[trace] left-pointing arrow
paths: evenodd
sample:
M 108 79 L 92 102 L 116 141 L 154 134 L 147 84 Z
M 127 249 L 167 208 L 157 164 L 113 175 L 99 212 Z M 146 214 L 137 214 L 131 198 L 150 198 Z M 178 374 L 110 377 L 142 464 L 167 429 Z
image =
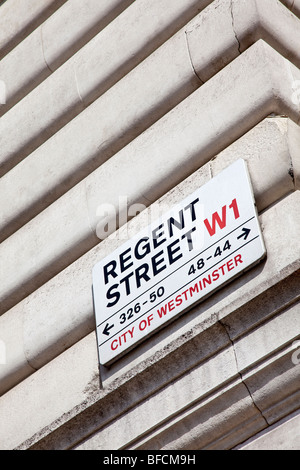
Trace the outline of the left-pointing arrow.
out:
M 110 329 L 114 327 L 114 324 L 110 325 L 108 324 L 110 323 L 107 323 L 102 333 L 108 336 L 109 336 L 110 332 Z

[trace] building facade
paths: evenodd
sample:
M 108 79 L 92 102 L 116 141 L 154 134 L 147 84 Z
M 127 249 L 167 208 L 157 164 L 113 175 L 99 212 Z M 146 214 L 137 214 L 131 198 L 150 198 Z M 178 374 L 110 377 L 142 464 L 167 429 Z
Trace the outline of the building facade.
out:
M 300 192 L 300 0 L 7 0 L 0 3 L 0 243 L 0 449 L 13 450 L 161 450 L 300 449 L 300 275 L 299 270 Z M 105 365 L 98 354 L 92 272 L 93 267 L 149 226 L 157 214 L 164 213 L 219 176 L 238 160 L 244 160 L 249 174 L 266 256 L 158 329 Z M 216 189 L 213 199 L 222 207 L 224 192 Z M 110 338 L 109 323 L 103 333 Z M 222 229 L 220 216 L 215 225 Z

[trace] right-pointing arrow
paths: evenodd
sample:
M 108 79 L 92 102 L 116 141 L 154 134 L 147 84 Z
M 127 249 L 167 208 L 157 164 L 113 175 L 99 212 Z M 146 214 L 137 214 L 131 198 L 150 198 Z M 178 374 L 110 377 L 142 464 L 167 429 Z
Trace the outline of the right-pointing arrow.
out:
M 245 241 L 248 237 L 251 231 L 251 230 L 247 228 L 243 228 L 242 231 L 243 233 L 236 238 L 239 239 L 244 238 Z

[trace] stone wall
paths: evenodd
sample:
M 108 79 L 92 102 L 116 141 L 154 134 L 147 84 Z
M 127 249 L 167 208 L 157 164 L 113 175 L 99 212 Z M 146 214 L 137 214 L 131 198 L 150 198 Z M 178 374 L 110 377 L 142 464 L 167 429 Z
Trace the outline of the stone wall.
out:
M 299 404 L 300 342 L 299 206 L 300 162 L 300 1 L 276 0 L 110 0 L 28 1 L 8 0 L 0 5 L 0 80 L 3 86 L 0 98 L 0 197 L 1 203 L 0 224 L 0 449 L 223 449 L 300 448 Z M 266 259 L 197 305 L 114 362 L 109 368 L 98 365 L 92 290 L 92 266 L 133 235 L 147 225 L 151 211 L 176 204 L 241 157 L 247 163 L 267 252 Z M 119 217 L 116 231 L 99 240 L 99 206 L 113 204 Z M 121 216 L 124 196 L 128 207 L 141 203 L 145 210 L 129 220 Z

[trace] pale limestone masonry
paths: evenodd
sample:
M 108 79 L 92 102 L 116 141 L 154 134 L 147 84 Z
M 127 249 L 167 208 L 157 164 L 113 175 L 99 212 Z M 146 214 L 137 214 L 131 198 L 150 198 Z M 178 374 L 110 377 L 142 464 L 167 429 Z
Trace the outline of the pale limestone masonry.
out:
M 298 20 L 278 2 L 276 8 L 272 23 L 266 21 L 268 17 L 266 8 L 254 9 L 254 2 L 250 0 L 247 4 L 253 7 L 252 17 L 250 22 L 248 12 L 237 4 L 239 11 L 235 11 L 235 16 L 243 21 L 236 21 L 235 32 L 232 27 L 230 1 L 224 2 L 221 9 L 207 8 L 209 15 L 200 14 L 190 23 L 176 34 L 153 54 L 83 112 L 2 178 L 0 189 L 1 200 L 8 198 L 11 202 L 3 208 L 0 218 L 0 239 L 2 240 L 19 228 L 116 152 L 199 87 L 227 63 L 239 55 L 237 37 L 241 48 L 245 49 L 252 45 L 258 38 L 264 39 L 298 66 L 300 61 Z M 214 40 L 214 32 L 218 24 L 222 24 L 223 31 L 228 42 Z M 22 201 L 15 201 L 15 207 L 12 195 L 15 190 L 22 192 Z M 202 49 L 196 46 L 206 41 L 208 45 L 205 50 L 207 57 L 199 53 Z M 93 74 L 101 82 L 103 71 L 100 66 Z M 208 65 L 210 55 L 214 57 L 213 67 Z M 102 123 L 100 118 L 106 109 L 106 120 Z M 103 141 L 99 149 L 99 132 Z M 169 58 L 175 56 L 176 60 L 171 62 Z M 292 41 L 288 38 L 292 30 Z M 194 70 L 201 79 L 195 77 Z M 40 129 L 40 120 L 36 124 Z M 99 115 L 99 122 L 94 119 Z M 194 67 L 191 67 L 190 56 Z
M 18 304 L 0 318 L 0 326 L 5 340 L 9 350 L 15 357 L 10 359 L 10 366 L 14 361 L 14 375 L 10 374 L 11 369 L 2 368 L 1 383 L 1 392 L 5 391 L 13 383 L 18 382 L 20 376 L 25 376 L 32 371 L 30 365 L 36 368 L 40 368 L 79 338 L 90 332 L 94 328 L 90 300 L 90 286 L 89 273 L 94 263 L 112 250 L 116 242 L 108 239 L 80 258 L 23 301 Z M 297 127 L 286 119 L 267 119 L 224 151 L 211 163 L 205 165 L 171 193 L 169 197 L 163 199 L 165 204 L 172 205 L 179 201 L 183 194 L 187 195 L 210 178 L 212 173 L 216 174 L 223 168 L 241 156 L 248 162 L 258 208 L 261 212 L 277 200 L 287 195 L 295 189 L 293 181 L 289 174 L 292 156 L 298 149 L 292 145 L 299 144 L 300 134 Z M 9 325 L 13 317 L 15 330 L 21 332 L 15 337 L 11 337 Z M 62 319 L 59 307 L 63 298 L 70 298 L 68 304 L 64 306 L 64 313 Z M 263 167 L 261 161 L 261 154 L 267 141 L 273 144 L 265 151 Z M 297 138 L 293 143 L 292 138 L 293 130 L 297 131 Z M 77 296 L 72 298 L 70 288 L 77 292 Z M 66 280 L 71 276 L 73 280 L 71 286 Z M 277 150 L 277 160 L 273 159 Z M 23 337 L 23 330 L 27 331 Z
M 199 162 L 203 164 L 221 150 L 272 112 L 287 115 L 298 124 L 299 118 L 299 104 L 292 101 L 292 83 L 300 78 L 300 71 L 260 39 L 254 45 L 182 102 L 96 170 L 4 241 L 0 248 L 0 255 L 5 259 L 0 277 L 1 292 L 0 297 L 2 313 L 78 258 L 98 243 L 96 229 L 98 220 L 97 209 L 100 203 L 110 203 L 118 206 L 118 196 L 127 195 L 129 205 L 139 202 L 147 205 L 169 190 L 196 168 Z M 226 121 L 219 111 L 222 106 L 230 114 Z M 165 148 L 165 159 L 161 159 L 161 145 Z M 247 81 L 240 74 L 240 67 L 244 70 Z M 40 247 L 32 253 L 32 245 Z M 132 173 L 136 184 L 132 186 Z M 128 167 L 134 169 L 128 174 Z M 194 120 L 190 124 L 191 113 Z M 143 160 L 139 157 L 142 150 Z M 200 133 L 199 129 L 206 130 Z
M 292 358 L 300 358 L 300 241 L 300 0 L 68 0 L 8 0 L 0 5 L 0 78 L 6 85 L 6 103 L 0 104 L 0 345 L 5 354 L 0 355 L 0 449 L 107 449 L 192 450 L 203 449 L 300 449 L 300 363 Z M 148 224 L 150 216 L 158 207 L 171 207 L 241 157 L 247 162 L 268 257 L 197 305 L 106 368 L 98 365 L 92 290 L 92 267 L 101 259 Z M 117 231 L 101 241 L 98 237 L 99 205 L 109 203 L 118 208 L 121 197 L 126 196 L 129 204 L 144 204 L 145 210 L 128 222 L 120 219 Z
M 87 106 L 114 84 L 180 28 L 182 19 L 198 12 L 199 0 L 190 0 L 183 2 L 179 0 L 153 0 L 149 9 L 149 3 L 145 0 L 134 3 L 103 30 L 67 61 L 52 75 L 27 95 L 12 109 L 7 112 L 1 120 L 0 131 L 3 138 L 0 154 L 0 176 L 6 172 L 61 128 Z M 12 143 L 11 136 L 12 130 L 17 125 L 19 130 Z M 210 1 L 202 0 L 199 6 L 205 6 Z M 160 22 L 156 22 L 156 14 L 160 18 Z M 5 80 L 10 83 L 10 76 Z M 195 6 L 191 12 L 191 5 Z M 23 55 L 28 56 L 25 51 Z
M 68 59 L 106 26 L 126 8 L 134 0 L 91 0 L 83 2 L 79 0 L 66 1 L 61 8 L 42 23 L 15 48 L 1 60 L 0 69 L 1 76 L 7 83 L 7 103 L 0 111 L 1 115 L 24 97 Z M 22 66 L 22 74 L 17 73 Z M 39 0 L 38 5 L 44 5 Z M 21 1 L 21 5 L 27 4 Z M 55 4 L 60 2 L 51 2 Z M 29 56 L 31 60 L 27 61 Z
M 299 0 L 282 0 L 282 3 L 286 5 L 293 13 L 299 17 L 300 15 L 300 4 Z
M 65 0 L 28 0 L 25 2 L 21 0 L 10 0 L 8 3 L 7 0 L 1 6 L 0 31 L 0 58 L 4 57 L 9 52 L 20 43 L 34 30 L 60 7 L 67 1 Z

